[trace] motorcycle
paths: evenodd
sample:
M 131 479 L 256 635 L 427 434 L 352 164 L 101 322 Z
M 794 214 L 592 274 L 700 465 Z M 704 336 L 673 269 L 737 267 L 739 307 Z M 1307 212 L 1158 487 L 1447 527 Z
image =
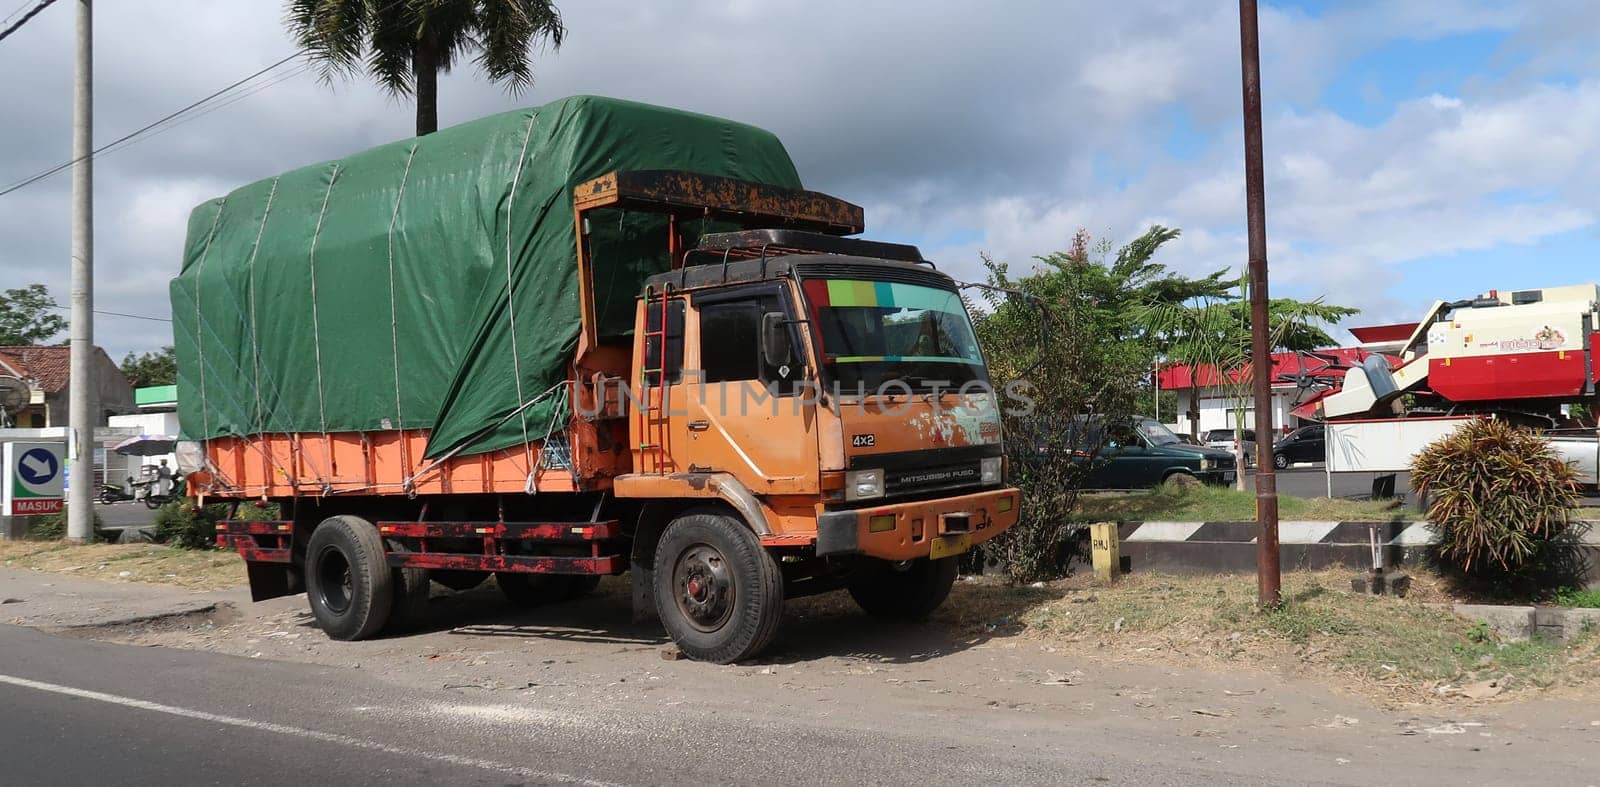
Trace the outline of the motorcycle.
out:
M 107 483 L 101 485 L 98 494 L 98 501 L 103 504 L 110 504 L 122 501 L 131 501 L 136 499 L 134 493 L 128 490 L 134 484 L 134 480 L 131 476 L 127 478 L 126 485 L 111 484 Z
M 160 488 L 160 479 L 155 478 L 134 482 L 135 490 L 134 499 L 142 500 L 145 506 L 150 509 L 156 509 L 169 502 L 181 499 L 183 486 L 181 474 L 174 474 L 170 479 L 167 494 L 156 491 Z

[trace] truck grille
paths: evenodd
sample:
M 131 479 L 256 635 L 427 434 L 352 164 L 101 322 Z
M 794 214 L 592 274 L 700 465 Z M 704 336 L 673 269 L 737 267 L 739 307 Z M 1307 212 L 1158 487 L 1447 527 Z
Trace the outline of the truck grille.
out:
M 980 467 L 977 461 L 963 463 L 885 472 L 885 494 L 890 495 L 978 484 L 981 480 Z
M 1001 456 L 1001 445 L 976 445 L 927 450 L 859 455 L 852 456 L 849 461 L 849 469 L 883 468 L 885 475 L 885 497 L 903 496 L 979 485 L 981 481 L 980 461 L 984 458 Z

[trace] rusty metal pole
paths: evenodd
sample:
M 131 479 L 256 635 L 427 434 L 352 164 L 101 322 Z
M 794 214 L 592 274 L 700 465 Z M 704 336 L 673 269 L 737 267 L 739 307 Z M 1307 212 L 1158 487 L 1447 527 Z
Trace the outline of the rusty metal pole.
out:
M 1251 356 L 1257 456 L 1255 484 L 1257 500 L 1258 548 L 1258 601 L 1264 607 L 1277 607 L 1281 602 L 1281 580 L 1278 527 L 1278 501 L 1273 453 L 1274 433 L 1271 386 L 1272 350 L 1269 339 L 1268 281 L 1258 24 L 1256 0 L 1240 0 L 1240 28 L 1244 127 L 1251 324 Z

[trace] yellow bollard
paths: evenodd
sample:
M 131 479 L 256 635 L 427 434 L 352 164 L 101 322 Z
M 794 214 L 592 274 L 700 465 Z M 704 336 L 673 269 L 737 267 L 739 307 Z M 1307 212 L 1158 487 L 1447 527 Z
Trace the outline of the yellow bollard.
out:
M 1104 584 L 1112 584 L 1120 571 L 1120 553 L 1117 523 L 1097 523 L 1090 525 L 1093 568 L 1098 581 Z

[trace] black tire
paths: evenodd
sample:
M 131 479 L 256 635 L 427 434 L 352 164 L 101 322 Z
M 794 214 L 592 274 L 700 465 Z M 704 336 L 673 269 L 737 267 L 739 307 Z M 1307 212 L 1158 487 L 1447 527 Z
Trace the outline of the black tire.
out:
M 1290 463 L 1286 455 L 1282 454 L 1275 454 L 1274 459 L 1274 464 L 1277 469 L 1287 469 Z
M 570 578 L 564 597 L 569 600 L 579 598 L 593 593 L 598 587 L 601 577 L 597 575 L 575 575 Z
M 536 574 L 513 572 L 496 572 L 496 582 L 503 596 L 513 605 L 524 608 L 531 608 L 561 601 L 566 598 L 572 577 L 568 575 Z
M 683 655 L 695 660 L 726 664 L 748 659 L 762 651 L 775 636 L 783 611 L 782 574 L 777 564 L 750 529 L 732 516 L 707 512 L 682 515 L 669 524 L 655 550 L 654 589 L 658 616 Z
M 110 491 L 104 490 L 100 492 L 98 499 L 101 504 L 111 504 L 116 502 L 116 498 Z
M 145 506 L 149 509 L 157 509 L 164 504 L 165 500 L 159 500 L 154 496 L 147 495 L 143 500 Z
M 849 594 L 866 613 L 881 620 L 906 621 L 923 621 L 946 600 L 958 574 L 958 558 L 950 557 L 937 560 L 922 558 L 900 564 L 873 559 L 857 570 L 848 585 Z
M 368 638 L 379 631 L 392 613 L 394 601 L 394 573 L 386 565 L 383 545 L 375 526 L 360 517 L 345 515 L 326 519 L 314 530 L 307 549 L 305 573 L 308 598 L 312 612 L 320 627 L 332 638 L 347 641 Z
M 455 570 L 432 570 L 429 575 L 433 581 L 448 589 L 459 592 L 471 590 L 483 584 L 491 574 L 486 572 Z
M 391 568 L 393 591 L 393 602 L 389 619 L 383 628 L 386 633 L 399 633 L 414 630 L 419 627 L 426 617 L 431 594 L 430 573 L 427 569 L 413 568 Z M 399 541 L 388 540 L 387 545 L 390 552 L 402 554 L 411 551 Z

